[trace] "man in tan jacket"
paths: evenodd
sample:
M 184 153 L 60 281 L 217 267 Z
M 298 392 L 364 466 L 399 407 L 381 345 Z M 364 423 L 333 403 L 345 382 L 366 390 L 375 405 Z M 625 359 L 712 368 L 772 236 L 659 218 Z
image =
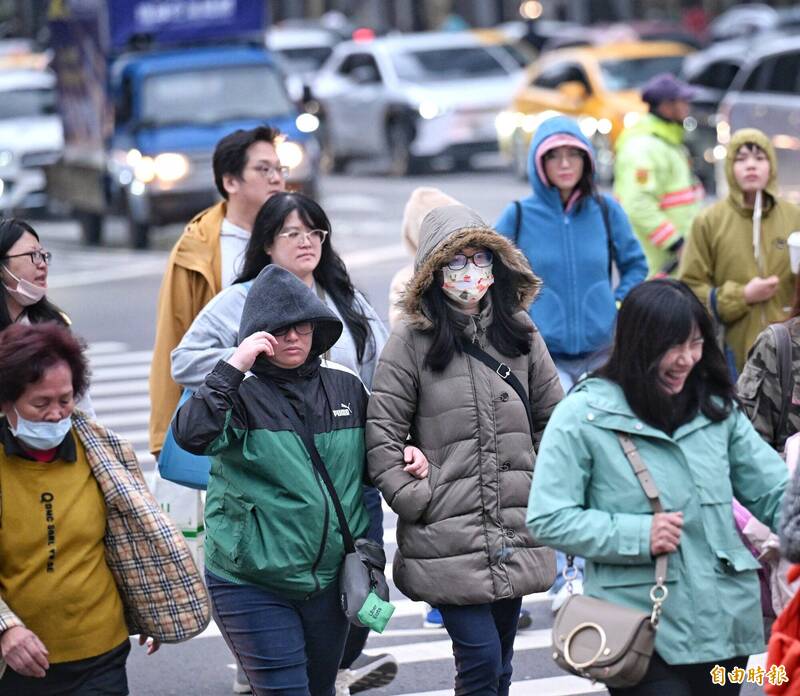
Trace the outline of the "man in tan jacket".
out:
M 249 130 L 238 130 L 221 139 L 214 152 L 213 165 L 215 184 L 223 200 L 198 214 L 189 222 L 170 254 L 159 294 L 155 343 L 149 380 L 151 407 L 149 429 L 150 449 L 157 458 L 180 395 L 180 388 L 172 381 L 170 355 L 202 308 L 221 290 L 235 280 L 258 211 L 271 195 L 285 190 L 285 170 L 281 165 L 275 146 L 279 131 L 273 127 L 262 126 Z

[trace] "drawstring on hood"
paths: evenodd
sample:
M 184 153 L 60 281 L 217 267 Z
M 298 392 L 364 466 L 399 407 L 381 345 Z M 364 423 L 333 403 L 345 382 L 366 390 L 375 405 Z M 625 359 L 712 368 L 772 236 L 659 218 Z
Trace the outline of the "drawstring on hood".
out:
M 542 122 L 535 132 L 530 145 L 528 157 L 528 176 L 535 196 L 543 200 L 559 210 L 564 209 L 558 188 L 549 182 L 545 173 L 543 158 L 546 152 L 562 146 L 574 147 L 587 153 L 590 164 L 592 177 L 596 169 L 595 154 L 590 141 L 584 135 L 574 120 L 564 116 L 555 116 Z M 571 196 L 566 209 L 576 202 L 575 198 Z
M 403 296 L 402 305 L 408 321 L 415 328 L 422 330 L 430 329 L 432 325 L 423 305 L 423 295 L 434 280 L 435 273 L 451 260 L 453 255 L 466 247 L 478 247 L 492 250 L 496 264 L 499 260 L 508 271 L 502 277 L 495 277 L 495 290 L 505 302 L 520 309 L 527 309 L 538 292 L 540 281 L 533 273 L 523 254 L 506 239 L 490 228 L 476 212 L 466 206 L 453 205 L 434 209 L 424 217 L 420 229 L 420 245 L 415 258 L 415 270 Z
M 758 129 L 752 128 L 744 128 L 734 132 L 728 145 L 725 163 L 725 171 L 729 190 L 728 197 L 735 210 L 746 217 L 752 217 L 753 210 L 745 206 L 743 193 L 735 178 L 733 171 L 736 154 L 741 146 L 747 143 L 752 143 L 756 145 L 766 153 L 770 166 L 770 174 L 764 191 L 767 195 L 763 203 L 763 216 L 768 215 L 777 196 L 777 160 L 774 148 L 768 136 Z

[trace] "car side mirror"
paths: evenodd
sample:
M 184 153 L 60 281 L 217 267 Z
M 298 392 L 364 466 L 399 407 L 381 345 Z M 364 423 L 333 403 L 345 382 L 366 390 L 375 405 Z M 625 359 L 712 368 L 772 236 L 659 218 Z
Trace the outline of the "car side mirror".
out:
M 584 101 L 588 95 L 586 87 L 582 82 L 576 81 L 567 81 L 558 86 L 558 90 L 564 97 L 574 101 Z

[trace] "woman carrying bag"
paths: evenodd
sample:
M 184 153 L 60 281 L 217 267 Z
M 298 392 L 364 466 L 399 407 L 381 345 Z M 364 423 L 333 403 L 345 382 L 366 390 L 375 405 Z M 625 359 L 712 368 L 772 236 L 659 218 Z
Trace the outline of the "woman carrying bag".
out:
M 512 670 L 513 645 L 523 595 L 550 588 L 555 574 L 554 553 L 533 542 L 524 525 L 524 513 L 539 436 L 562 393 L 555 367 L 526 310 L 540 285 L 521 253 L 486 224 L 475 212 L 461 205 L 434 208 L 423 220 L 413 275 L 406 288 L 402 321 L 395 326 L 377 366 L 368 411 L 367 436 L 369 475 L 399 518 L 393 579 L 404 595 L 438 607 L 452 641 L 456 667 L 455 694 L 508 694 Z M 430 461 L 430 481 L 419 480 L 405 470 L 403 449 L 409 436 Z
M 731 508 L 733 496 L 773 530 L 777 525 L 788 474 L 780 458 L 758 435 L 737 403 L 724 359 L 716 344 L 710 316 L 686 285 L 673 280 L 653 280 L 634 288 L 621 306 L 610 361 L 577 387 L 557 409 L 544 432 L 529 502 L 528 525 L 535 539 L 586 559 L 585 599 L 592 598 L 650 615 L 656 598 L 664 600 L 655 636 L 655 651 L 639 684 L 626 688 L 610 687 L 613 696 L 738 694 L 740 684 L 713 685 L 710 670 L 744 668 L 749 655 L 765 650 L 757 572 L 759 564 L 737 535 Z M 651 597 L 656 574 L 656 560 L 668 566 L 660 589 Z M 634 449 L 650 476 L 636 476 L 629 455 Z M 646 489 L 655 493 L 663 511 L 654 513 Z M 585 598 L 572 598 L 560 611 L 569 612 L 571 603 Z M 633 449 L 623 449 L 620 434 Z M 598 613 L 587 621 L 602 621 Z

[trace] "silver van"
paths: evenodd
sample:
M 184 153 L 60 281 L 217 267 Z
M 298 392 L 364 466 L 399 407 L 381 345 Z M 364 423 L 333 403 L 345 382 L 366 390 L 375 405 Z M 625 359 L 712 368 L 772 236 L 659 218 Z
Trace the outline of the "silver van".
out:
M 778 182 L 781 195 L 796 203 L 800 203 L 800 37 L 780 37 L 764 35 L 758 41 L 721 102 L 717 124 L 716 175 L 719 195 L 727 190 L 724 169 L 725 148 L 733 132 L 743 127 L 755 127 L 766 133 L 774 145 L 778 160 Z

